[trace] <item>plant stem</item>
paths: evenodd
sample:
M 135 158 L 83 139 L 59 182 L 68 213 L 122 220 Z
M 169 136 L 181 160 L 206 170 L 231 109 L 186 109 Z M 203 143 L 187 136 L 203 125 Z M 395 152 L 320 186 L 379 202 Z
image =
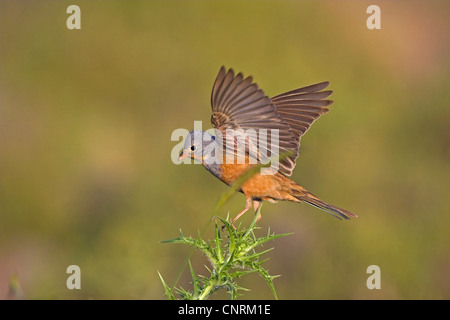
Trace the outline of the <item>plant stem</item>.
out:
M 208 298 L 212 289 L 213 289 L 214 285 L 215 284 L 211 281 L 207 287 L 205 287 L 202 293 L 198 298 L 198 300 L 204 300 Z

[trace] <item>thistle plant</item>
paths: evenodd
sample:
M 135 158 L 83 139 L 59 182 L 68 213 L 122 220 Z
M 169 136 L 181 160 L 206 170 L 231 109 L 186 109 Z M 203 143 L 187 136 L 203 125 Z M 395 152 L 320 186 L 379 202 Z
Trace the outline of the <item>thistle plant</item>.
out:
M 207 299 L 216 291 L 222 289 L 227 291 L 231 299 L 235 299 L 239 296 L 241 291 L 248 291 L 248 289 L 242 287 L 237 284 L 238 279 L 247 274 L 256 272 L 264 278 L 275 298 L 277 297 L 273 281 L 277 276 L 273 276 L 261 265 L 268 259 L 262 260 L 260 257 L 274 248 L 272 248 L 260 251 L 256 250 L 265 243 L 271 240 L 288 235 L 284 234 L 277 235 L 271 234 L 269 229 L 267 235 L 260 237 L 255 236 L 257 212 L 251 224 L 247 229 L 240 230 L 239 227 L 236 231 L 229 219 L 215 218 L 215 230 L 214 239 L 208 241 L 204 240 L 199 232 L 196 238 L 184 236 L 180 230 L 180 237 L 171 240 L 161 241 L 164 243 L 175 243 L 186 244 L 201 251 L 207 258 L 211 267 L 205 266 L 209 272 L 209 276 L 197 275 L 189 260 L 189 266 L 192 278 L 193 289 L 189 291 L 181 287 L 170 288 L 159 273 L 160 278 L 164 288 L 166 297 L 172 300 L 177 300 L 175 294 L 179 294 L 179 299 L 190 300 L 203 300 Z M 219 222 L 224 225 L 219 227 Z
M 230 299 L 234 300 L 239 296 L 241 291 L 250 291 L 238 285 L 237 280 L 246 274 L 258 272 L 265 280 L 276 300 L 277 296 L 273 281 L 279 275 L 273 276 L 261 265 L 268 259 L 260 260 L 262 255 L 272 250 L 273 248 L 260 251 L 256 250 L 267 242 L 290 234 L 270 234 L 270 228 L 264 237 L 257 237 L 255 233 L 257 217 L 262 206 L 260 206 L 254 217 L 253 221 L 247 229 L 240 229 L 240 225 L 236 230 L 229 217 L 225 219 L 215 216 L 215 230 L 214 239 L 205 241 L 199 231 L 197 238 L 185 237 L 180 229 L 180 237 L 162 242 L 163 243 L 177 243 L 186 244 L 202 252 L 208 259 L 211 267 L 205 266 L 209 272 L 209 276 L 197 275 L 188 259 L 188 262 L 192 278 L 193 290 L 189 291 L 181 287 L 169 287 L 159 272 L 158 273 L 168 299 L 177 300 L 176 294 L 183 300 L 206 300 L 217 290 L 223 289 L 228 292 Z M 269 163 L 264 164 L 260 163 L 250 169 L 235 181 L 233 185 L 224 192 L 218 201 L 215 211 L 216 212 L 239 190 L 240 186 L 258 172 L 262 167 L 268 167 Z M 290 156 L 291 152 L 285 152 L 279 156 L 278 161 Z M 218 226 L 219 221 L 223 226 Z

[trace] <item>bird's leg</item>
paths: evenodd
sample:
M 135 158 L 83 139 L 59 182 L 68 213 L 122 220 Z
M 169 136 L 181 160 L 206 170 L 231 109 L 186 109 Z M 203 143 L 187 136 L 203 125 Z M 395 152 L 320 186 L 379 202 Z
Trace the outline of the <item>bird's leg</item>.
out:
M 238 219 L 246 212 L 251 208 L 252 204 L 252 199 L 250 198 L 246 198 L 246 204 L 244 210 L 241 211 L 236 217 L 232 219 L 232 225 L 235 230 L 237 230 L 238 229 L 234 226 L 234 222 Z
M 255 211 L 255 214 L 259 214 L 258 215 L 256 219 L 256 223 L 257 222 L 261 219 L 261 215 L 260 210 L 262 203 L 262 201 L 257 200 L 253 200 L 253 207 Z

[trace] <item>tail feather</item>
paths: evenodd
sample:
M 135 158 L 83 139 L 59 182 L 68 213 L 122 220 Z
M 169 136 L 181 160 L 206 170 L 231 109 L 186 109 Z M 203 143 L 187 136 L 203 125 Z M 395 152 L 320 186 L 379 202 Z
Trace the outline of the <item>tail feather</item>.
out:
M 357 215 L 344 209 L 334 206 L 323 201 L 312 194 L 306 190 L 302 187 L 297 185 L 292 194 L 295 198 L 302 202 L 305 202 L 328 213 L 337 218 L 341 220 L 343 219 L 347 220 L 358 217 Z
M 344 219 L 349 220 L 347 219 L 355 218 L 358 216 L 344 209 L 334 206 L 323 201 L 322 200 L 309 197 L 301 197 L 303 198 L 299 198 L 299 200 L 303 201 L 328 213 L 337 218 L 341 220 Z

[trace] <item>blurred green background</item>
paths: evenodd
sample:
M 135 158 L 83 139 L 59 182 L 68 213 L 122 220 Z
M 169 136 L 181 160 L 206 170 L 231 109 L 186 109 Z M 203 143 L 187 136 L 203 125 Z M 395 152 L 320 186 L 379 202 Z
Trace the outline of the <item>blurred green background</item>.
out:
M 269 273 L 282 275 L 274 281 L 280 299 L 450 299 L 450 200 L 450 58 L 450 1 L 375 1 L 381 8 L 381 30 L 369 30 L 366 26 L 368 1 L 347 1 L 0 1 L 0 173 L 0 298 L 8 298 L 10 280 L 16 278 L 26 299 L 165 299 L 157 271 L 172 285 L 181 271 L 180 286 L 191 289 L 189 272 L 180 267 L 191 252 L 189 247 L 158 242 L 178 236 L 180 227 L 185 235 L 195 235 L 206 227 L 205 237 L 214 229 L 210 220 L 218 199 L 227 187 L 199 165 L 173 165 L 170 154 L 177 141 L 170 141 L 172 131 L 177 128 L 192 129 L 194 120 L 203 120 L 205 129 L 209 127 L 211 87 L 221 65 L 252 75 L 269 97 L 305 85 L 328 80 L 334 93 L 332 111 L 318 121 L 302 140 L 301 155 L 292 178 L 324 200 L 359 214 L 359 219 L 343 223 L 308 205 L 291 203 L 264 204 L 260 225 L 262 235 L 270 228 L 274 232 L 295 234 L 270 243 L 275 249 L 267 254 Z M 249 274 L 239 285 L 251 289 L 241 299 L 272 299 L 271 292 L 261 277 Z M 81 290 L 66 289 L 66 267 L 73 264 L 81 266 Z M 67 8 L 72 3 L 81 7 L 81 30 L 66 29 Z M 381 267 L 381 290 L 368 290 L 366 268 L 373 264 Z M 237 193 L 218 215 L 236 214 L 244 207 L 244 197 Z M 206 274 L 205 258 L 197 251 L 190 256 L 197 272 Z M 241 221 L 250 223 L 251 212 Z

